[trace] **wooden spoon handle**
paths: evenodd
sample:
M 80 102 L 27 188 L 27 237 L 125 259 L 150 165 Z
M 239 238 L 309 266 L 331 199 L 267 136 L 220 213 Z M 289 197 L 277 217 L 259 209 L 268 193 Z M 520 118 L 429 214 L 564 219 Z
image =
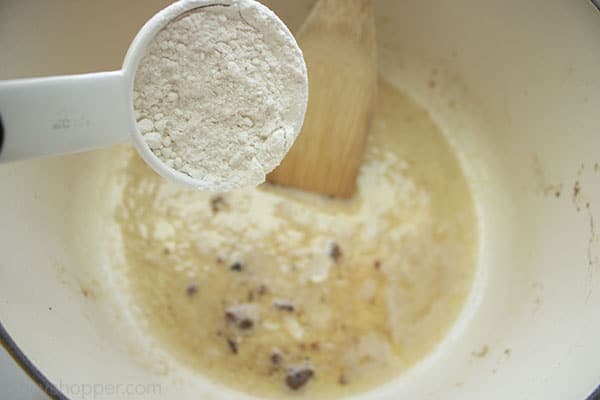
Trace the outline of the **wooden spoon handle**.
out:
M 300 46 L 303 51 L 308 69 L 310 91 L 307 111 L 302 132 L 281 165 L 267 177 L 270 182 L 339 197 L 351 197 L 356 189 L 356 180 L 365 147 L 371 119 L 375 106 L 377 86 L 377 74 L 375 28 L 371 0 L 319 0 L 297 35 Z
M 320 35 L 342 35 L 354 42 L 363 44 L 365 47 L 372 48 L 375 32 L 375 25 L 373 21 L 373 13 L 372 0 L 320 0 L 314 6 L 298 33 L 298 37 L 303 38 L 317 34 Z

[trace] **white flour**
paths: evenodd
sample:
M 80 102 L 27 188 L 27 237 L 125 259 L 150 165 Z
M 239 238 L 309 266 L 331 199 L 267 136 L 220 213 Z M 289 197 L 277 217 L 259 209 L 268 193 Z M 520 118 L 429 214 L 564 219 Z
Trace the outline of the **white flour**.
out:
M 252 0 L 228 0 L 213 3 L 209 2 L 170 22 L 150 43 L 136 73 L 134 92 L 134 106 L 139 130 L 155 155 L 170 167 L 197 180 L 199 189 L 211 191 L 226 191 L 245 186 L 255 186 L 265 181 L 265 175 L 277 166 L 291 147 L 301 127 L 307 100 L 307 74 L 302 54 L 288 30 L 270 10 Z

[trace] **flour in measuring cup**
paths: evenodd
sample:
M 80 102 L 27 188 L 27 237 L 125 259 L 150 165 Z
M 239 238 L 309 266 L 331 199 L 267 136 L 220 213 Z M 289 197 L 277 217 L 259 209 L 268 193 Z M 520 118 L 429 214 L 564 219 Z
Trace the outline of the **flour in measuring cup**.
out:
M 291 147 L 300 129 L 307 103 L 307 75 L 302 53 L 288 30 L 270 10 L 252 0 L 230 0 L 217 3 L 207 2 L 167 24 L 148 46 L 137 70 L 134 86 L 134 106 L 138 128 L 152 152 L 168 166 L 195 179 L 200 189 L 212 191 L 226 191 L 245 186 L 255 186 L 265 181 L 265 175 L 277 166 Z

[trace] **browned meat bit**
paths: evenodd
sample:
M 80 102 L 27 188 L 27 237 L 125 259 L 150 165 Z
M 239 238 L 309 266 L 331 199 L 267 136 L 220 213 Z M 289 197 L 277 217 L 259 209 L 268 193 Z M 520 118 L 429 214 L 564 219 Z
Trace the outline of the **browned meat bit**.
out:
M 376 260 L 374 263 L 374 267 L 379 270 L 381 268 L 381 264 L 382 264 L 380 260 Z
M 235 314 L 235 313 L 228 311 L 225 312 L 225 317 L 228 322 L 235 322 L 237 321 L 237 317 Z
M 282 311 L 293 312 L 295 311 L 295 307 L 290 302 L 283 300 L 274 300 L 273 304 L 275 308 Z
M 293 390 L 297 390 L 304 386 L 314 375 L 314 371 L 309 368 L 300 368 L 298 369 L 290 370 L 286 376 L 285 381 L 288 387 Z
M 270 358 L 272 364 L 276 366 L 280 365 L 282 361 L 282 356 L 278 353 L 273 353 Z
M 581 190 L 580 184 L 579 181 L 576 181 L 573 188 L 573 196 L 576 197 L 578 196 Z
M 198 291 L 198 287 L 197 283 L 193 282 L 190 282 L 187 287 L 186 290 L 186 292 L 189 297 L 193 297 Z
M 348 380 L 348 379 L 345 374 L 341 374 L 338 379 L 338 383 L 343 386 L 347 385 L 349 383 Z
M 254 326 L 254 322 L 249 318 L 240 318 L 233 313 L 229 312 L 226 312 L 225 315 L 227 321 L 235 324 L 239 329 L 246 330 L 250 329 Z
M 248 330 L 253 328 L 254 324 L 254 322 L 250 319 L 241 319 L 237 324 L 238 328 L 242 329 L 243 330 Z
M 229 206 L 222 195 L 216 195 L 211 198 L 210 203 L 212 211 L 215 214 L 226 209 Z
M 244 304 L 246 305 L 232 306 L 225 310 L 225 318 L 227 322 L 235 325 L 238 329 L 243 330 L 251 330 L 254 326 L 254 318 L 253 313 L 249 304 Z
M 223 257 L 219 256 L 218 258 L 217 256 L 216 262 L 219 264 L 223 264 L 224 262 L 224 261 Z
M 231 264 L 230 269 L 231 271 L 240 272 L 243 270 L 243 265 L 239 262 L 233 262 L 235 263 Z
M 266 285 L 263 284 L 258 287 L 258 294 L 261 296 L 266 294 L 267 293 L 267 289 Z
M 226 340 L 229 347 L 233 354 L 238 354 L 238 348 L 237 344 L 233 339 L 227 338 Z
M 319 351 L 320 349 L 320 343 L 318 342 L 312 342 L 310 345 L 311 350 L 315 351 Z
M 338 262 L 342 256 L 342 252 L 340 247 L 339 244 L 334 242 L 334 243 L 331 244 L 331 246 L 329 254 L 330 256 L 334 262 Z

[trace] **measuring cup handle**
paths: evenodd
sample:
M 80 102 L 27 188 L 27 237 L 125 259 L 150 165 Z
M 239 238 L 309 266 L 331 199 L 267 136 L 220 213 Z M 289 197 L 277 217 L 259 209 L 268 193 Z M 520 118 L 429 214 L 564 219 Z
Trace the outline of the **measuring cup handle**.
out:
M 0 163 L 52 155 L 76 152 L 112 145 L 127 140 L 134 126 L 131 95 L 131 90 L 122 71 L 89 74 L 0 81 Z

